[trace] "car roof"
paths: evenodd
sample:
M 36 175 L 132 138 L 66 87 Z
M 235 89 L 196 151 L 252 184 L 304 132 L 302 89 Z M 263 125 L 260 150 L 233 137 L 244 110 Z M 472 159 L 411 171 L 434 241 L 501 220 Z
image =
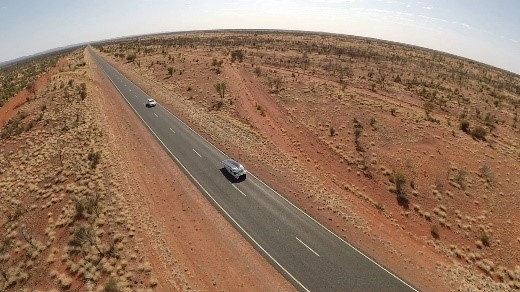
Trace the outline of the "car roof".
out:
M 228 164 L 238 168 L 240 168 L 241 164 L 237 162 L 236 161 L 231 159 L 228 159 L 223 161 L 224 164 Z

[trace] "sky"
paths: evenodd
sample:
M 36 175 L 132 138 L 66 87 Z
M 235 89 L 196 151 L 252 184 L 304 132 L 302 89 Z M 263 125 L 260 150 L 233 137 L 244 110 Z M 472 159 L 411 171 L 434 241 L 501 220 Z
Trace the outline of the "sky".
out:
M 45 0 L 0 0 L 0 62 L 5 61 L 59 47 L 73 44 L 132 35 L 193 30 L 222 29 L 283 29 L 328 32 L 376 38 L 410 44 L 455 54 L 520 74 L 520 0 L 435 0 L 414 1 L 382 0 L 251 0 L 206 1 L 198 0 Z

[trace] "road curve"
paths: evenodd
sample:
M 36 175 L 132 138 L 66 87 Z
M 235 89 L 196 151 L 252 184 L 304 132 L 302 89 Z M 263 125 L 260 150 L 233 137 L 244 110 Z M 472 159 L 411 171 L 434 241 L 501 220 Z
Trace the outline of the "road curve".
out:
M 221 162 L 228 157 L 189 127 L 160 104 L 151 108 L 145 107 L 146 100 L 150 97 L 89 48 L 94 59 L 129 105 L 169 154 L 219 211 L 253 246 L 261 254 L 300 291 L 416 291 L 412 286 L 396 276 L 356 249 L 295 206 L 255 176 L 249 172 L 246 180 L 237 182 L 223 170 Z

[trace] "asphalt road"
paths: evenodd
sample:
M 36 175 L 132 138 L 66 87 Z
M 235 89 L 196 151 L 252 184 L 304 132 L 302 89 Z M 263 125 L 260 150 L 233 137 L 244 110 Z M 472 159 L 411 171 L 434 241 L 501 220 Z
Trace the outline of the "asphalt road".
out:
M 150 97 L 91 50 L 94 58 L 130 106 L 175 161 L 201 190 L 206 197 L 253 246 L 259 252 L 300 291 L 414 291 L 414 288 L 354 248 L 292 204 L 251 173 L 242 181 L 236 181 L 224 171 L 221 163 L 227 156 L 190 128 L 161 105 L 150 108 L 145 107 L 146 100 Z

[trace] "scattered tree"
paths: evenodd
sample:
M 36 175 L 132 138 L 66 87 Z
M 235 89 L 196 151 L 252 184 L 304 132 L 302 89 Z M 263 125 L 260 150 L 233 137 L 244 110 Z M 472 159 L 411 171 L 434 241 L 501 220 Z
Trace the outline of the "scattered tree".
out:
M 134 61 L 136 57 L 136 55 L 134 54 L 129 54 L 126 58 L 127 61 L 130 62 L 134 62 Z
M 240 61 L 238 62 L 242 62 L 244 57 L 244 52 L 241 50 L 235 50 L 231 52 L 231 62 L 233 62 L 237 59 Z
M 431 112 L 434 110 L 435 106 L 433 102 L 429 101 L 423 105 L 424 111 L 425 109 L 426 116 L 428 120 L 431 120 Z
M 268 85 L 271 89 L 271 92 L 276 93 L 280 92 L 282 88 L 283 80 L 281 77 L 277 77 L 273 78 L 269 77 L 268 80 Z
M 255 67 L 254 72 L 258 78 L 259 76 L 260 78 L 261 72 L 261 68 L 257 66 L 258 67 Z
M 34 82 L 30 82 L 26 87 L 27 90 L 34 95 L 35 94 L 36 94 L 35 82 L 34 84 Z
M 217 82 L 214 87 L 215 87 L 215 89 L 219 95 L 221 100 L 221 103 L 223 103 L 226 91 L 226 87 L 227 87 L 225 82 L 223 81 L 219 81 L 221 82 Z

